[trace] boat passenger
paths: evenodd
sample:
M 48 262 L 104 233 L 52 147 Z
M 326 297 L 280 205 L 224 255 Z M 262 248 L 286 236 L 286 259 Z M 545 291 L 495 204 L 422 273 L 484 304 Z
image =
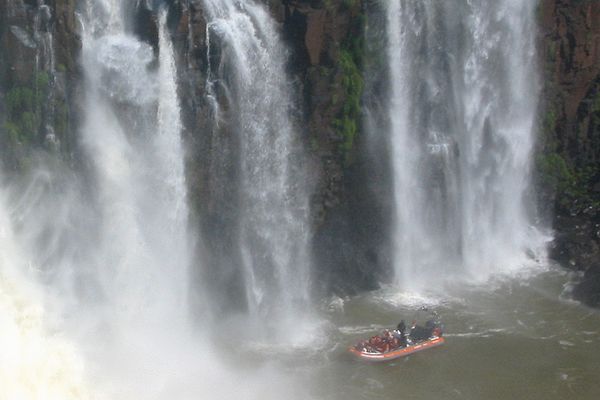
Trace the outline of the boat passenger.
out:
M 381 352 L 384 353 L 389 352 L 391 348 L 391 343 L 390 339 L 386 336 L 385 336 L 382 341 Z
M 399 324 L 397 326 L 397 331 L 399 331 L 403 335 L 406 330 L 406 325 L 404 320 L 401 320 Z
M 390 345 L 392 336 L 388 329 L 384 330 L 379 338 L 380 338 L 380 344 L 379 348 L 382 353 L 387 352 L 390 350 Z

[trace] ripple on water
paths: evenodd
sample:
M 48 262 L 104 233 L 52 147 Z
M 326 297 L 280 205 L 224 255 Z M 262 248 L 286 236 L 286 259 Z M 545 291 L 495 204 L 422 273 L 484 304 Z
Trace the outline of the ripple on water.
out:
M 370 325 L 356 326 L 342 326 L 337 329 L 344 335 L 358 335 L 369 334 L 375 331 L 379 332 L 385 329 L 388 329 L 389 327 L 383 325 L 375 324 Z
M 481 331 L 475 332 L 453 333 L 448 333 L 444 334 L 444 337 L 453 337 L 466 338 L 481 337 L 485 338 L 495 336 L 499 334 L 506 334 L 511 332 L 506 329 L 498 328 L 500 329 L 489 329 Z

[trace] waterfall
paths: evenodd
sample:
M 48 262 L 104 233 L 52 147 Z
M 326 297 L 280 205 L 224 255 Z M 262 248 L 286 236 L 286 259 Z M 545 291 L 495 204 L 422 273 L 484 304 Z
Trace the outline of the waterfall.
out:
M 535 2 L 522 0 L 485 1 L 481 0 L 448 2 L 403 0 L 387 2 L 387 13 L 389 78 L 391 82 L 389 106 L 389 125 L 394 176 L 393 180 L 396 208 L 394 238 L 396 279 L 404 287 L 418 288 L 432 281 L 461 275 L 482 280 L 494 273 L 517 269 L 529 262 L 529 254 L 543 247 L 542 237 L 534 226 L 534 212 L 528 204 L 527 191 L 531 183 L 531 154 L 534 142 L 534 123 L 539 87 L 536 71 L 535 32 Z
M 167 10 L 152 10 L 159 35 L 155 48 L 132 33 L 132 6 L 120 0 L 85 0 L 81 5 L 81 20 L 83 96 L 77 169 L 67 166 L 50 153 L 31 159 L 30 170 L 10 177 L 10 182 L 0 182 L 0 244 L 0 374 L 1 394 L 11 398 L 98 399 L 232 398 L 282 398 L 296 385 L 276 368 L 262 364 L 256 371 L 236 364 L 239 347 L 209 339 L 211 319 L 190 305 L 191 288 L 202 301 L 203 286 L 190 279 L 193 247 L 184 163 L 186 156 L 181 136 L 183 128 L 176 58 L 167 23 Z M 268 249 L 258 256 L 270 260 L 264 271 L 256 266 L 255 280 L 248 286 L 270 291 L 265 281 L 269 276 L 277 280 L 272 306 L 305 306 L 307 273 L 305 225 L 295 225 L 296 214 L 306 221 L 306 197 L 297 197 L 292 163 L 285 158 L 293 154 L 292 126 L 287 116 L 292 102 L 285 94 L 285 83 L 275 82 L 283 76 L 283 54 L 276 54 L 281 64 L 273 84 L 277 98 L 267 103 L 283 115 L 268 120 L 264 111 L 258 120 L 248 120 L 250 96 L 242 91 L 244 106 L 239 108 L 240 120 L 255 125 L 250 132 L 269 136 L 274 149 L 264 148 L 269 154 L 256 154 L 258 143 L 249 144 L 244 154 L 261 162 L 274 155 L 263 181 L 245 182 L 245 219 L 238 223 L 245 232 L 243 242 L 249 250 L 252 240 Z M 270 198 L 263 204 L 256 198 L 268 184 L 277 185 L 266 192 Z M 247 160 L 243 167 L 254 172 L 260 167 Z M 271 121 L 272 127 L 263 133 L 257 125 Z M 226 334 L 246 337 L 248 330 L 237 330 Z M 306 398 L 298 389 L 290 398 Z M 261 225 L 254 225 L 251 213 L 255 212 Z M 262 310 L 266 309 L 258 301 L 251 304 Z M 271 49 L 263 49 L 263 63 Z M 272 207 L 273 214 L 268 214 L 262 207 Z M 266 19 L 263 9 L 253 10 Z M 263 94 L 262 87 L 252 92 Z M 277 35 L 272 24 L 270 34 Z
M 292 121 L 293 103 L 291 82 L 285 71 L 287 53 L 273 19 L 264 8 L 253 1 L 241 2 L 230 0 L 204 0 L 208 16 L 207 40 L 210 64 L 208 69 L 207 94 L 215 110 L 215 115 L 220 116 L 222 112 L 215 100 L 219 91 L 223 93 L 229 114 L 231 128 L 239 139 L 239 194 L 238 241 L 249 313 L 263 322 L 276 321 L 279 325 L 286 319 L 297 318 L 309 305 L 308 206 L 308 192 L 302 167 L 302 156 L 297 130 Z
M 189 252 L 187 245 L 187 216 L 186 189 L 183 165 L 184 156 L 180 136 L 181 130 L 180 111 L 177 93 L 177 76 L 171 43 L 166 28 L 166 12 L 162 11 L 158 19 L 159 31 L 159 49 L 158 70 L 152 67 L 155 57 L 151 46 L 140 41 L 125 30 L 126 11 L 120 1 L 88 3 L 88 12 L 83 39 L 83 63 L 87 78 L 87 92 L 86 121 L 83 130 L 83 139 L 97 182 L 95 188 L 101 220 L 97 253 L 94 261 L 98 268 L 100 285 L 117 312 L 129 325 L 133 321 L 161 323 L 162 319 L 184 321 L 185 317 Z
M 44 136 L 46 143 L 52 146 L 57 145 L 57 140 L 53 128 L 55 113 L 55 92 L 56 78 L 55 61 L 54 42 L 51 25 L 52 15 L 50 7 L 45 4 L 44 0 L 40 0 L 34 17 L 33 32 L 33 36 L 37 44 L 36 59 L 36 67 L 35 88 L 36 92 L 47 90 L 47 94 L 41 110 L 41 122 L 44 132 Z M 47 75 L 41 75 L 42 72 Z

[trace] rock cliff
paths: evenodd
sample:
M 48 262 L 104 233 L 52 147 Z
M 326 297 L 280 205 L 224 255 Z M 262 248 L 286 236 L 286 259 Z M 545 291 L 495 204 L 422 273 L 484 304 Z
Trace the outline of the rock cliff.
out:
M 550 255 L 566 267 L 583 272 L 583 278 L 574 291 L 575 297 L 594 306 L 600 305 L 600 1 L 587 1 L 545 0 L 540 3 L 542 65 L 544 69 L 544 94 L 542 100 L 540 151 L 538 159 L 543 201 L 548 205 L 556 234 L 556 239 Z
M 1 0 L 0 6 L 0 156 L 7 169 L 20 169 L 39 149 L 58 151 L 71 158 L 73 149 L 73 135 L 76 116 L 76 102 L 72 98 L 79 80 L 77 61 L 80 45 L 75 10 L 76 0 L 61 0 L 42 2 L 34 0 Z

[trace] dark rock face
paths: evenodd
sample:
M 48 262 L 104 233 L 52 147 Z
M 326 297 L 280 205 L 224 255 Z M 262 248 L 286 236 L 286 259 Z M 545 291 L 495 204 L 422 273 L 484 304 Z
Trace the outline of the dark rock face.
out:
M 73 157 L 74 137 L 78 101 L 74 100 L 80 76 L 77 60 L 81 45 L 76 20 L 75 10 L 76 0 L 52 0 L 46 1 L 0 0 L 0 158 L 9 170 L 20 169 L 32 152 L 38 149 L 58 151 L 66 158 Z
M 556 131 L 559 149 L 567 154 L 575 164 L 600 163 L 600 136 L 597 130 L 598 121 L 593 121 L 596 110 L 600 86 L 600 3 L 596 1 L 579 1 L 547 0 L 542 3 L 546 67 L 547 78 L 551 86 L 546 89 L 556 96 L 549 100 L 554 104 L 556 115 Z
M 589 269 L 585 274 L 583 279 L 578 283 L 573 292 L 574 298 L 583 302 L 588 305 L 596 308 L 600 307 L 600 271 L 597 269 Z
M 600 210 L 591 207 L 582 213 L 575 215 L 556 215 L 554 225 L 556 236 L 550 252 L 551 257 L 567 268 L 582 272 L 583 276 L 576 285 L 573 292 L 574 298 L 594 307 L 600 307 Z
M 556 240 L 551 252 L 551 256 L 560 263 L 576 270 L 581 270 L 585 271 L 589 266 L 600 263 L 600 244 L 597 239 L 600 239 L 600 216 L 596 210 L 590 210 L 589 213 L 575 216 L 557 216 L 555 220 L 555 227 L 557 230 Z
M 373 149 L 366 144 L 365 129 L 366 83 L 362 72 L 365 65 L 366 44 L 365 20 L 373 6 L 370 1 L 314 1 L 288 0 L 283 2 L 285 9 L 283 28 L 293 53 L 291 65 L 304 97 L 306 136 L 312 161 L 311 169 L 317 182 L 312 201 L 314 233 L 313 247 L 316 268 L 315 275 L 322 291 L 346 294 L 375 288 L 384 281 L 391 266 L 388 235 L 390 209 L 387 177 L 383 166 L 373 162 Z M 361 102 L 360 111 L 352 112 L 353 102 Z
M 597 187 L 600 180 L 600 2 L 591 0 L 576 1 L 558 0 L 544 0 L 541 4 L 542 31 L 543 36 L 541 52 L 546 75 L 543 100 L 545 108 L 542 125 L 541 175 L 547 184 L 543 189 L 551 192 L 551 196 L 542 196 L 548 203 L 553 202 L 553 226 L 556 231 L 556 239 L 550 255 L 566 267 L 584 272 L 584 278 L 574 291 L 574 297 L 596 307 L 600 304 L 600 242 L 599 221 L 600 192 Z
M 73 72 L 79 72 L 78 59 L 81 46 L 81 39 L 79 33 L 79 28 L 75 12 L 76 10 L 77 0 L 55 0 L 46 2 L 54 12 L 53 16 L 55 35 L 55 47 L 57 62 L 64 65 L 66 71 Z M 78 79 L 78 73 L 72 79 Z

